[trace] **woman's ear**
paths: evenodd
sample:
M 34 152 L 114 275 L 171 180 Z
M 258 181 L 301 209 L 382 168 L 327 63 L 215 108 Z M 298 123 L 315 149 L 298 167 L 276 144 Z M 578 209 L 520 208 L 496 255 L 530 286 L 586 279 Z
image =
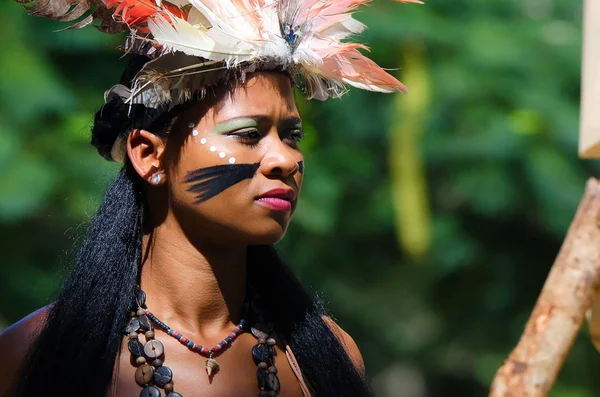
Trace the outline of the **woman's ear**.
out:
M 133 167 L 140 176 L 149 183 L 153 185 L 158 185 L 164 183 L 166 179 L 166 173 L 164 172 L 162 159 L 166 144 L 161 138 L 150 132 L 142 129 L 134 129 L 129 135 L 127 141 L 127 152 Z

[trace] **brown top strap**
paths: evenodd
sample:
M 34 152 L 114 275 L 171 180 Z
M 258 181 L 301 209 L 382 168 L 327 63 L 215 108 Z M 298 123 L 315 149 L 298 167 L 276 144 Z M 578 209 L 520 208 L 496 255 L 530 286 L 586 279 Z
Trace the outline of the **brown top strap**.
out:
M 302 391 L 304 397 L 311 397 L 311 393 L 303 377 L 302 373 L 290 346 L 286 344 L 286 349 L 285 353 L 289 363 L 294 373 L 297 378 Z

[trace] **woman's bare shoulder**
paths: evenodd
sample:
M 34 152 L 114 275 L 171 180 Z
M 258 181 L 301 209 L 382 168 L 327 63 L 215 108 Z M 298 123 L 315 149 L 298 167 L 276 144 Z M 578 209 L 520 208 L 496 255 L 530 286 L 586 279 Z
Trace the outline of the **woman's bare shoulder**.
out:
M 15 348 L 18 346 L 13 346 L 16 341 L 20 345 L 29 341 L 33 337 L 34 337 L 44 324 L 51 306 L 49 305 L 33 312 L 17 322 L 10 326 L 0 333 L 0 345 L 4 348 L 8 348 L 12 347 Z
M 365 368 L 363 358 L 358 346 L 352 337 L 339 326 L 334 320 L 327 316 L 323 316 L 322 318 L 332 331 L 337 337 L 340 341 L 345 349 L 348 355 L 353 362 L 359 373 L 364 377 L 365 375 Z
M 3 375 L 0 379 L 0 396 L 5 396 L 16 379 L 19 370 L 25 359 L 30 344 L 44 324 L 48 314 L 49 306 L 46 306 L 30 314 L 11 326 L 0 332 L 0 349 L 6 359 L 0 360 L 0 371 Z

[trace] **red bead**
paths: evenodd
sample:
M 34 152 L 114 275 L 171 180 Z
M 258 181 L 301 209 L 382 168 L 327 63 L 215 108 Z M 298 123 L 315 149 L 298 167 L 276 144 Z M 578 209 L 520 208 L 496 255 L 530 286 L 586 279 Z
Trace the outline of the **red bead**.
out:
M 237 336 L 233 333 L 230 333 L 228 336 L 233 339 L 234 338 Z
M 217 345 L 213 348 L 215 351 L 219 351 L 221 350 L 221 346 Z
M 146 310 L 146 315 L 151 315 L 151 312 L 148 310 Z
M 179 341 L 183 344 L 186 344 L 188 341 L 188 339 L 184 337 Z
M 204 354 L 209 354 L 209 349 L 205 348 L 202 348 L 201 352 Z
M 180 334 L 177 332 L 176 332 L 172 335 L 176 338 L 178 338 Z
M 241 331 L 240 330 L 240 328 L 239 327 L 235 327 L 234 331 L 235 330 L 237 332 Z
M 194 344 L 193 348 L 191 349 L 196 350 L 197 350 L 199 346 L 198 344 Z

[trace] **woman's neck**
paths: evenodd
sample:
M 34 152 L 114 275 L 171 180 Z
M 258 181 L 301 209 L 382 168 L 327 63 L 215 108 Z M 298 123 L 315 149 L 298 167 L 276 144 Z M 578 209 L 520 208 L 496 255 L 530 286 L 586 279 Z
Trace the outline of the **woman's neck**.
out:
M 209 339 L 222 334 L 224 328 L 229 328 L 231 323 L 237 324 L 241 318 L 246 292 L 246 247 L 240 246 L 198 247 L 188 239 L 178 225 L 168 219 L 159 226 L 154 228 L 151 234 L 145 234 L 142 246 L 143 264 L 141 272 L 141 288 L 146 292 L 148 309 L 170 326 L 183 332 L 190 332 Z

